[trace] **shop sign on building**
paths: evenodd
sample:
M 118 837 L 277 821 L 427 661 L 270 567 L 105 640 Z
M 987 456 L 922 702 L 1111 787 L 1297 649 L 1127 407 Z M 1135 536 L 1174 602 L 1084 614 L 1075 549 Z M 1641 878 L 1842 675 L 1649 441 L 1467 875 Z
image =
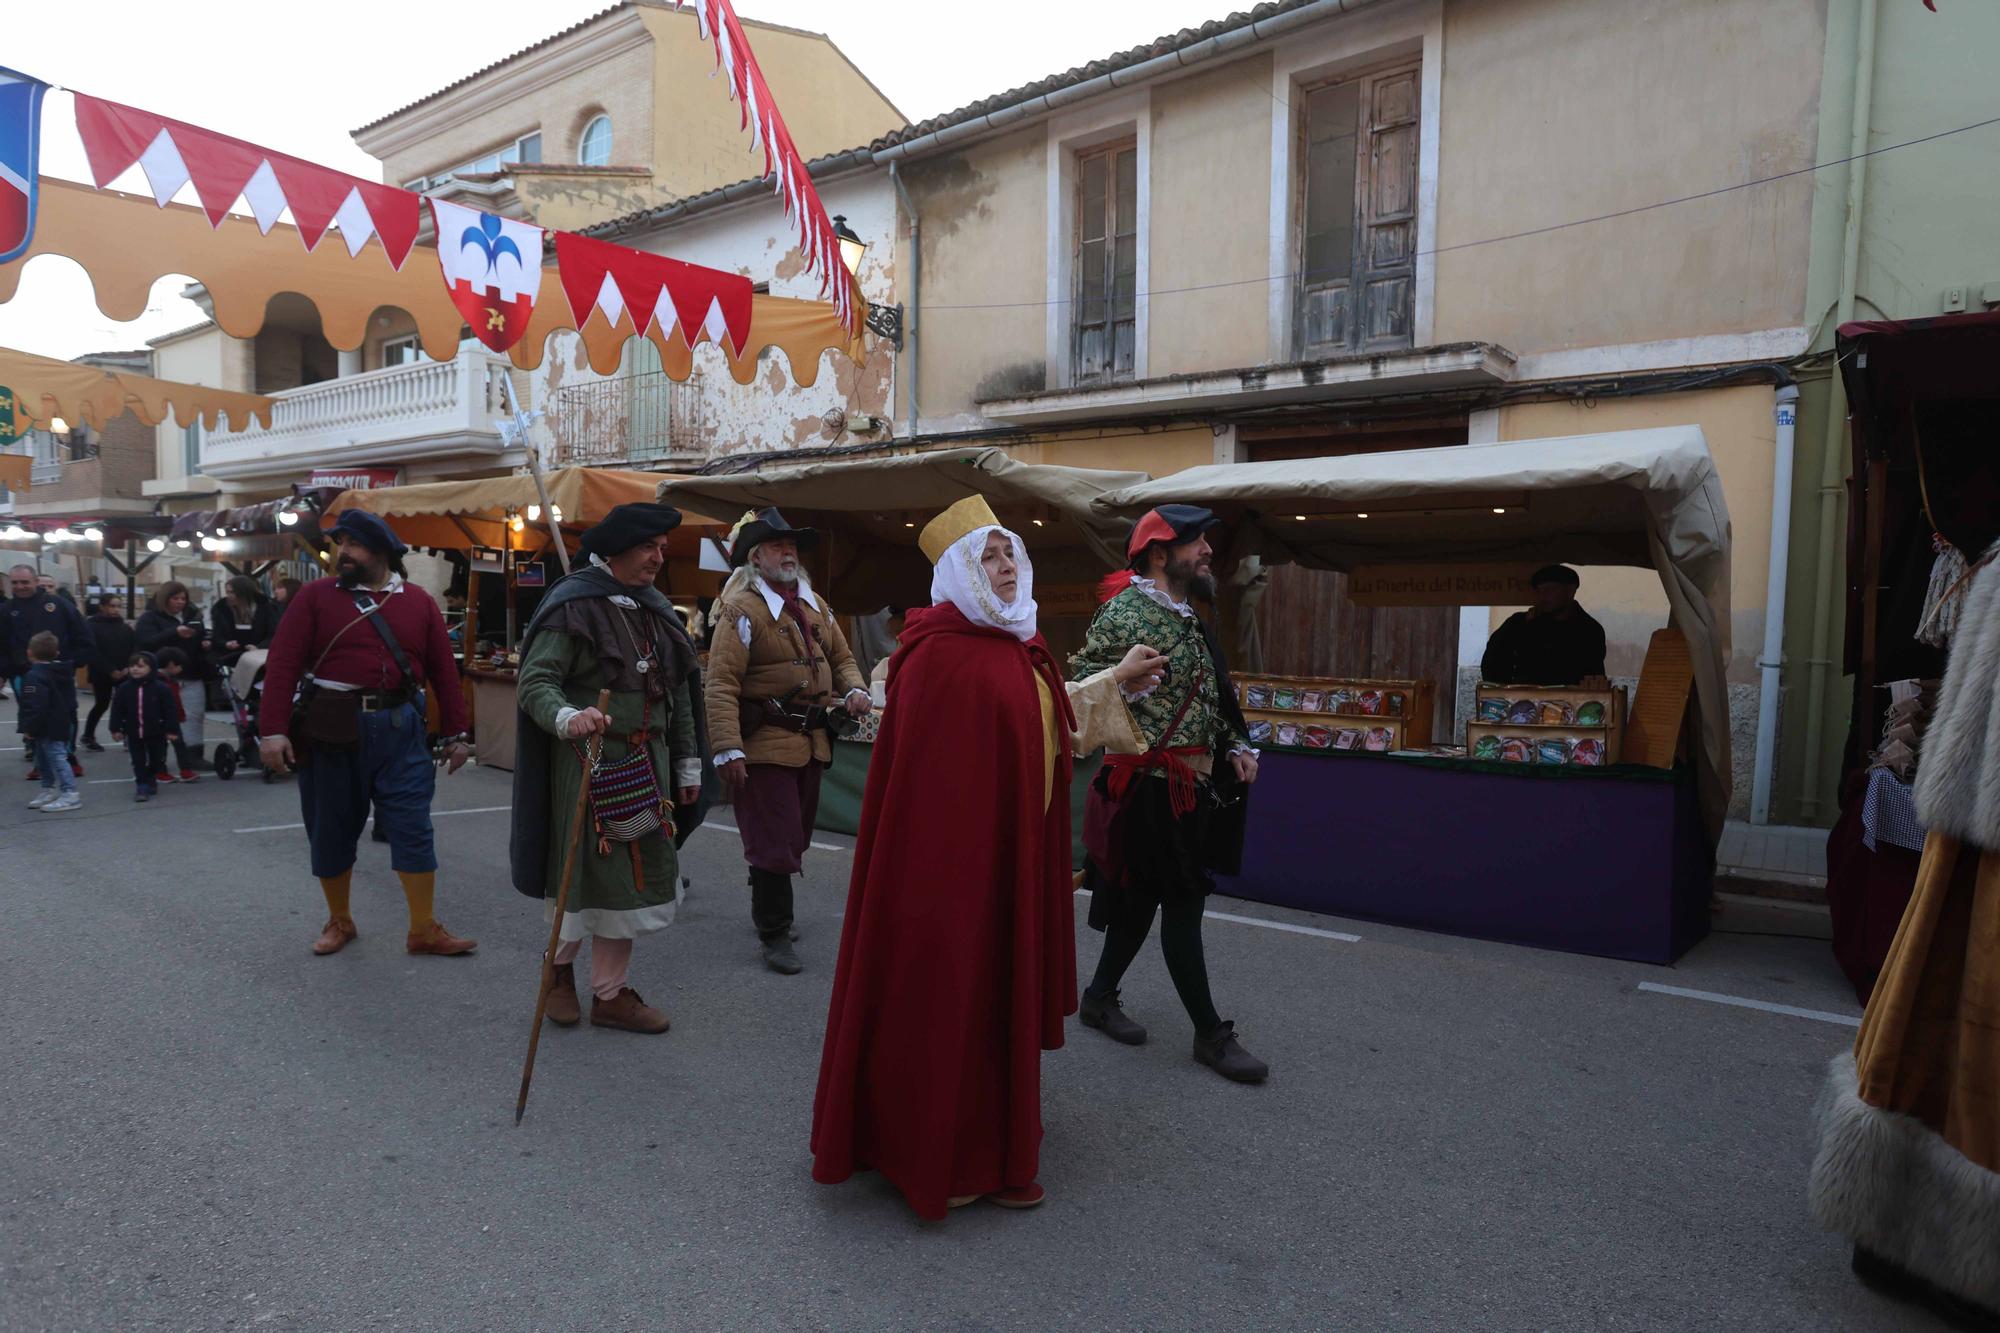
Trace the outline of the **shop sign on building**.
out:
M 328 487 L 350 490 L 380 489 L 401 484 L 403 471 L 400 467 L 380 468 L 318 469 L 311 474 L 307 484 L 313 488 Z

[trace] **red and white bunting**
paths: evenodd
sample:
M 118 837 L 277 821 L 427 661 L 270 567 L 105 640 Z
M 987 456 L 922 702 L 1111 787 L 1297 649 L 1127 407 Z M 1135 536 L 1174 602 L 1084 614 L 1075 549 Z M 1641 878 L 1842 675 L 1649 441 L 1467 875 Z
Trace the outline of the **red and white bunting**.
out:
M 212 225 L 218 226 L 239 196 L 248 205 L 261 231 L 267 234 L 288 206 L 307 250 L 314 250 L 331 223 L 337 225 L 351 257 L 358 254 L 371 235 L 379 238 L 393 268 L 400 269 L 416 240 L 420 219 L 420 195 L 358 178 L 199 127 L 80 93 L 75 95 L 77 122 L 96 185 L 101 189 L 136 162 L 144 171 L 157 203 L 163 206 L 190 180 Z
M 745 277 L 565 232 L 554 237 L 559 276 L 577 328 L 581 329 L 594 308 L 602 310 L 608 322 L 615 325 L 621 313 L 630 311 L 636 332 L 642 336 L 657 316 L 664 334 L 678 326 L 690 347 L 706 335 L 725 345 L 740 359 L 749 340 L 754 286 Z
M 429 197 L 435 227 L 438 258 L 448 292 L 477 340 L 495 352 L 507 352 L 524 336 L 542 283 L 543 228 Z
M 676 7 L 695 9 L 703 38 L 715 46 L 718 67 L 727 74 L 730 98 L 742 106 L 742 123 L 765 151 L 765 179 L 775 177 L 774 187 L 784 200 L 787 216 L 799 228 L 799 247 L 808 271 L 820 273 L 822 294 L 829 294 L 840 319 L 851 330 L 857 325 L 853 281 L 842 261 L 838 240 L 806 166 L 777 107 L 730 0 L 675 0 Z

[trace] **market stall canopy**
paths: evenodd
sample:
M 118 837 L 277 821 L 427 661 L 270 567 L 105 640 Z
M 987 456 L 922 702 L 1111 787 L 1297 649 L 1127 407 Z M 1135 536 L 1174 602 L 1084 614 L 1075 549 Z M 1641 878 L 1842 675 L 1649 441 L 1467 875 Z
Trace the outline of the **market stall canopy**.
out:
M 987 446 L 871 459 L 813 461 L 736 474 L 672 477 L 658 483 L 659 500 L 731 525 L 749 509 L 778 506 L 792 524 L 831 530 L 827 595 L 840 610 L 929 604 L 931 567 L 917 546 L 918 530 L 934 515 L 972 494 L 984 494 L 1003 523 L 1021 535 L 1035 563 L 1037 590 L 1067 583 L 1088 583 L 1124 561 L 1121 552 L 1127 524 L 1094 511 L 1091 501 L 1108 489 L 1134 486 L 1147 480 L 1143 473 L 1022 463 L 1000 448 Z
M 13 299 L 22 267 L 43 253 L 66 256 L 90 273 L 100 310 L 114 320 L 133 320 L 143 312 L 155 280 L 170 274 L 187 275 L 205 286 L 219 327 L 234 338 L 253 339 L 264 325 L 268 303 L 279 293 L 294 292 L 315 303 L 327 341 L 341 351 L 361 347 L 371 315 L 383 308 L 399 308 L 413 317 L 426 354 L 447 361 L 457 354 L 465 318 L 453 303 L 435 257 L 394 267 L 376 238 L 350 258 L 344 246 L 322 245 L 308 251 L 290 224 L 274 224 L 266 235 L 250 217 L 228 216 L 215 226 L 201 208 L 175 204 L 159 207 L 152 198 L 42 177 L 35 237 L 24 257 L 0 267 L 0 302 Z M 822 302 L 755 295 L 747 341 L 740 355 L 718 343 L 734 379 L 747 385 L 759 374 L 761 353 L 773 347 L 784 352 L 798 385 L 814 383 L 823 351 L 840 350 L 858 364 L 867 360 L 862 336 L 843 327 L 834 307 Z M 545 266 L 525 337 L 508 353 L 518 367 L 531 370 L 542 362 L 549 333 L 577 327 L 555 266 Z M 580 329 L 590 364 L 600 375 L 613 373 L 634 330 L 630 314 L 622 312 L 615 326 L 594 306 Z M 663 369 L 674 380 L 685 381 L 693 370 L 693 351 L 677 325 L 670 337 L 655 323 L 647 335 L 660 349 Z
M 1484 562 L 1561 562 L 1654 568 L 1694 659 L 1698 735 L 1697 776 L 1712 837 L 1719 836 L 1730 789 L 1730 746 L 1725 667 L 1730 648 L 1730 523 L 1722 486 L 1700 428 L 1689 426 L 1491 444 L 1198 468 L 1104 494 L 1094 504 L 1104 516 L 1131 520 L 1160 503 L 1194 503 L 1214 509 L 1231 522 L 1231 555 L 1347 571 L 1357 566 Z
M 157 425 L 172 411 L 175 421 L 189 425 L 198 417 L 207 430 L 219 429 L 218 417 L 226 413 L 232 429 L 246 429 L 254 416 L 268 429 L 274 401 L 266 396 L 169 381 L 0 347 L 0 382 L 13 390 L 16 418 L 19 428 L 44 428 L 56 417 L 71 423 L 82 422 L 98 429 L 128 410 L 147 426 Z
M 546 524 L 524 520 L 521 533 L 513 533 L 509 519 L 542 503 L 531 475 L 519 475 L 344 491 L 325 508 L 327 521 L 348 509 L 361 509 L 383 516 L 406 543 L 418 547 L 465 550 L 476 548 L 538 551 L 546 539 Z M 544 476 L 551 503 L 559 509 L 562 529 L 571 542 L 618 504 L 654 501 L 659 473 L 577 467 L 553 471 Z M 674 553 L 683 542 L 690 557 L 695 553 L 700 524 L 685 524 L 675 534 Z

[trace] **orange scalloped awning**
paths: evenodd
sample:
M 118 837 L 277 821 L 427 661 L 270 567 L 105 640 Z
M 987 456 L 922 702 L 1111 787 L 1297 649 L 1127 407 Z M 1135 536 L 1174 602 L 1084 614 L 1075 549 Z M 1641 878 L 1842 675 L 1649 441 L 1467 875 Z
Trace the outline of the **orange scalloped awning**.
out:
M 22 267 L 40 254 L 58 254 L 74 260 L 91 275 L 99 308 L 114 321 L 140 317 L 154 282 L 167 274 L 186 274 L 208 289 L 218 326 L 233 337 L 251 339 L 261 329 L 269 301 L 282 291 L 303 295 L 319 309 L 324 337 L 337 349 L 353 350 L 363 343 L 371 314 L 384 307 L 400 308 L 414 317 L 426 354 L 443 361 L 457 354 L 463 318 L 449 299 L 433 246 L 418 246 L 400 270 L 391 267 L 379 241 L 373 238 L 351 259 L 344 246 L 323 244 L 307 252 L 295 228 L 281 223 L 262 235 L 252 219 L 232 215 L 213 228 L 201 209 L 172 204 L 161 209 L 151 198 L 42 177 L 34 240 L 24 257 L 0 267 L 0 301 L 13 299 Z M 823 351 L 840 350 L 858 364 L 867 358 L 863 339 L 842 327 L 831 304 L 758 294 L 743 356 L 733 357 L 721 347 L 733 378 L 746 385 L 757 376 L 760 353 L 773 347 L 785 353 L 796 384 L 814 383 Z M 531 370 L 542 362 L 549 333 L 577 327 L 553 266 L 546 268 L 527 334 L 510 355 L 516 366 Z M 624 343 L 635 334 L 629 315 L 612 327 L 595 308 L 581 330 L 591 367 L 605 376 L 616 371 Z M 660 349 L 663 369 L 676 381 L 692 373 L 692 350 L 678 329 L 664 338 L 655 323 L 646 336 Z
M 0 384 L 13 390 L 17 425 L 24 429 L 44 426 L 55 417 L 100 428 L 128 410 L 147 426 L 160 424 L 171 408 L 176 422 L 190 422 L 198 415 L 206 429 L 218 429 L 218 415 L 227 414 L 231 429 L 246 429 L 254 415 L 268 429 L 274 401 L 266 396 L 192 385 L 0 348 Z

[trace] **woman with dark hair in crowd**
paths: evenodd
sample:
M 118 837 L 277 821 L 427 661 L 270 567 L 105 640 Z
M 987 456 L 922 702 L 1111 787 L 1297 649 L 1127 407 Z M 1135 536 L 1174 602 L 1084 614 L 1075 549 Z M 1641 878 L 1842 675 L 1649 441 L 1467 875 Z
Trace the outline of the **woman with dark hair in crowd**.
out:
M 157 655 L 166 648 L 174 647 L 187 658 L 181 680 L 205 683 L 211 673 L 208 657 L 211 639 L 200 614 L 192 609 L 189 588 L 177 580 L 160 585 L 136 623 L 137 650 Z M 202 724 L 204 698 L 199 687 L 191 694 L 192 706 L 180 728 L 189 758 L 183 761 L 193 768 L 204 768 Z
M 274 582 L 270 600 L 275 617 L 274 622 L 281 619 L 292 600 L 304 585 L 298 578 L 287 576 L 278 579 Z
M 88 623 L 97 648 L 96 660 L 89 666 L 89 677 L 94 693 L 94 702 L 84 725 L 82 742 L 87 751 L 98 752 L 103 748 L 96 738 L 96 726 L 110 707 L 115 688 L 126 676 L 128 662 L 135 652 L 135 631 L 124 618 L 122 599 L 112 593 L 99 598 Z
M 246 575 L 236 575 L 229 580 L 226 596 L 217 600 L 211 609 L 211 641 L 215 648 L 216 662 L 221 670 L 230 669 L 245 650 L 268 647 L 276 631 L 279 613 L 255 580 Z

